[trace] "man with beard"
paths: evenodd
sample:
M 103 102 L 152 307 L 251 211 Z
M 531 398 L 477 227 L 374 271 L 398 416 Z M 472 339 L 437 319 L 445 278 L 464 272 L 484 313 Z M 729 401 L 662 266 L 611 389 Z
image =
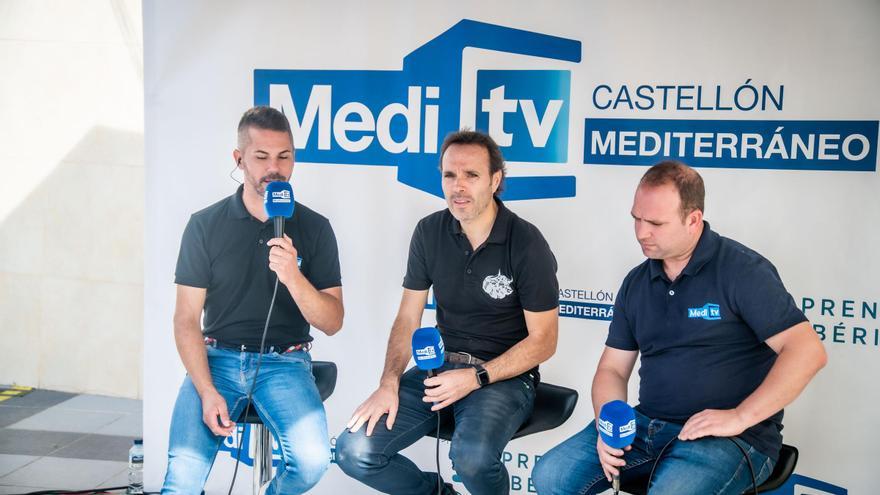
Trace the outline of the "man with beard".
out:
M 175 276 L 177 294 L 174 322 L 175 341 L 187 374 L 179 393 L 171 421 L 168 467 L 162 493 L 200 494 L 222 441 L 235 431 L 234 421 L 245 408 L 261 351 L 259 372 L 250 407 L 257 411 L 279 444 L 283 461 L 266 492 L 273 494 L 303 493 L 317 483 L 329 465 L 330 454 L 325 412 L 311 372 L 310 325 L 331 336 L 341 329 L 343 318 L 342 291 L 336 240 L 328 220 L 297 202 L 293 217 L 286 220 L 283 238 L 274 238 L 273 224 L 264 209 L 263 198 L 267 183 L 290 180 L 294 164 L 294 149 L 288 119 L 272 107 L 254 107 L 243 114 L 238 127 L 238 145 L 232 156 L 243 173 L 244 182 L 234 194 L 192 215 L 183 235 Z M 263 349 L 259 348 L 276 278 L 283 286 L 277 294 Z
M 435 410 L 454 416 L 455 429 L 449 454 L 455 470 L 472 495 L 508 494 L 509 476 L 501 460 L 503 449 L 533 409 L 538 366 L 555 352 L 558 328 L 556 260 L 539 230 L 507 209 L 498 198 L 506 171 L 499 147 L 487 134 L 462 130 L 447 137 L 441 149 L 442 188 L 448 207 L 424 218 L 417 224 L 411 242 L 402 300 L 389 337 L 384 370 L 377 390 L 355 411 L 347 427 L 337 438 L 337 463 L 346 474 L 384 493 L 423 495 L 437 492 L 440 473 L 425 473 L 399 452 L 436 428 Z M 411 355 L 411 335 L 420 325 L 429 290 L 433 286 L 437 312 L 437 323 L 444 342 L 446 359 L 437 376 L 427 379 L 426 372 L 414 367 L 403 373 Z M 443 492 L 452 493 L 452 485 L 444 484 Z

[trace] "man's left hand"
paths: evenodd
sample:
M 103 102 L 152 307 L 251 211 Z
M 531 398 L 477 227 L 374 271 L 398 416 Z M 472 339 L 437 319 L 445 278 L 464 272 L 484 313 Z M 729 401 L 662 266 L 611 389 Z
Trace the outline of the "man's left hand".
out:
M 443 372 L 434 377 L 428 378 L 424 381 L 425 387 L 425 395 L 423 399 L 424 402 L 433 402 L 432 411 L 437 411 L 454 403 L 478 388 L 479 384 L 476 378 L 476 371 L 472 368 L 461 368 Z
M 271 247 L 269 254 L 269 268 L 276 273 L 280 282 L 287 286 L 293 278 L 299 271 L 297 258 L 298 254 L 296 249 L 293 245 L 290 238 L 285 234 L 283 238 L 274 238 L 268 241 L 267 245 Z
M 690 417 L 683 427 L 678 436 L 679 440 L 695 440 L 706 436 L 725 437 L 730 437 L 738 435 L 744 431 L 748 426 L 736 409 L 720 410 L 706 409 Z

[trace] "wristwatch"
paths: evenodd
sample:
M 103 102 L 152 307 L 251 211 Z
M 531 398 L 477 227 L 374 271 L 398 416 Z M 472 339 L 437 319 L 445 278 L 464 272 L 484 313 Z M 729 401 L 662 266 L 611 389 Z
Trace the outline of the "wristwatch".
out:
M 491 382 L 487 371 L 482 365 L 476 364 L 474 367 L 476 371 L 476 375 L 479 386 L 482 387 L 487 385 Z

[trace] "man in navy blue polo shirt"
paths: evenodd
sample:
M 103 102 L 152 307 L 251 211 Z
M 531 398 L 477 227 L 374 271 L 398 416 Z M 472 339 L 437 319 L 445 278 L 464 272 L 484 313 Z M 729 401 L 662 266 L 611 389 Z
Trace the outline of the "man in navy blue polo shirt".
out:
M 310 325 L 331 336 L 341 329 L 343 317 L 341 280 L 336 239 L 327 219 L 297 202 L 293 216 L 285 222 L 284 238 L 274 238 L 273 222 L 268 219 L 262 200 L 268 182 L 290 180 L 294 164 L 294 149 L 288 119 L 278 110 L 268 107 L 254 107 L 243 114 L 238 127 L 238 145 L 232 156 L 243 173 L 245 183 L 232 195 L 192 215 L 184 232 L 175 274 L 177 297 L 174 318 L 174 337 L 187 374 L 176 401 L 171 423 L 167 471 L 162 493 L 200 494 L 222 440 L 234 432 L 236 418 L 244 411 L 259 359 L 259 378 L 254 389 L 251 408 L 257 411 L 279 444 L 283 462 L 265 493 L 302 494 L 317 483 L 329 465 L 330 453 L 325 411 L 311 372 Z M 280 282 L 263 350 L 260 345 L 276 279 Z
M 637 189 L 632 210 L 637 240 L 648 259 L 628 273 L 619 292 L 605 348 L 593 380 L 592 403 L 597 417 L 604 403 L 627 399 L 627 381 L 641 352 L 639 404 L 636 408 L 636 436 L 633 444 L 624 451 L 604 445 L 594 423 L 542 456 L 532 476 L 539 494 L 594 494 L 607 490 L 613 475 L 619 475 L 622 485 L 644 485 L 661 450 L 669 445 L 655 471 L 650 494 L 740 494 L 753 485 L 748 463 L 734 440 L 748 453 L 759 485 L 771 473 L 781 445 L 782 408 L 793 401 L 827 360 L 823 346 L 807 320 L 785 288 L 774 266 L 758 253 L 711 230 L 704 218 L 704 185 L 697 171 L 677 162 L 663 162 L 646 171 Z
M 439 473 L 425 473 L 399 452 L 436 428 L 435 410 L 454 415 L 455 429 L 449 454 L 457 473 L 471 495 L 508 494 L 509 476 L 500 458 L 506 444 L 532 412 L 538 366 L 555 352 L 558 327 L 558 288 L 555 257 L 538 229 L 513 213 L 496 197 L 503 184 L 504 162 L 497 144 L 486 134 L 463 130 L 447 137 L 441 149 L 442 185 L 448 208 L 423 218 L 417 225 L 411 241 L 402 301 L 390 334 L 385 365 L 378 389 L 355 411 L 345 431 L 337 437 L 337 463 L 345 473 L 382 492 L 401 495 L 425 495 L 437 492 Z M 419 324 L 432 285 L 437 306 L 437 323 L 445 344 L 446 362 L 433 379 L 415 367 L 404 373 L 411 356 L 411 336 Z M 451 484 L 442 489 L 452 494 Z

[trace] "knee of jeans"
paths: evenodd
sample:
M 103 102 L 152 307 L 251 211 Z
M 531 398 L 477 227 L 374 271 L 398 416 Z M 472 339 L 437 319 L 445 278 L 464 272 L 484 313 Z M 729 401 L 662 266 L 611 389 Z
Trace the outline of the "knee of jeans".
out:
M 329 456 L 329 452 L 326 452 L 321 455 L 315 456 L 304 456 L 297 460 L 296 464 L 284 464 L 284 470 L 290 475 L 295 476 L 299 483 L 308 490 L 319 482 L 329 467 L 330 461 Z
M 537 492 L 543 494 L 550 494 L 559 493 L 556 489 L 556 474 L 552 468 L 552 463 L 548 463 L 544 457 L 541 457 L 536 463 L 531 475 L 534 486 Z
M 353 476 L 359 473 L 373 469 L 380 468 L 386 460 L 384 455 L 374 452 L 370 437 L 368 437 L 361 431 L 354 433 L 350 433 L 346 430 L 341 433 L 337 438 L 336 447 L 336 462 L 340 469 L 348 475 Z
M 500 453 L 491 450 L 482 445 L 478 442 L 459 442 L 453 442 L 449 455 L 452 461 L 456 473 L 466 480 L 493 474 L 502 468 L 502 464 L 500 458 Z

